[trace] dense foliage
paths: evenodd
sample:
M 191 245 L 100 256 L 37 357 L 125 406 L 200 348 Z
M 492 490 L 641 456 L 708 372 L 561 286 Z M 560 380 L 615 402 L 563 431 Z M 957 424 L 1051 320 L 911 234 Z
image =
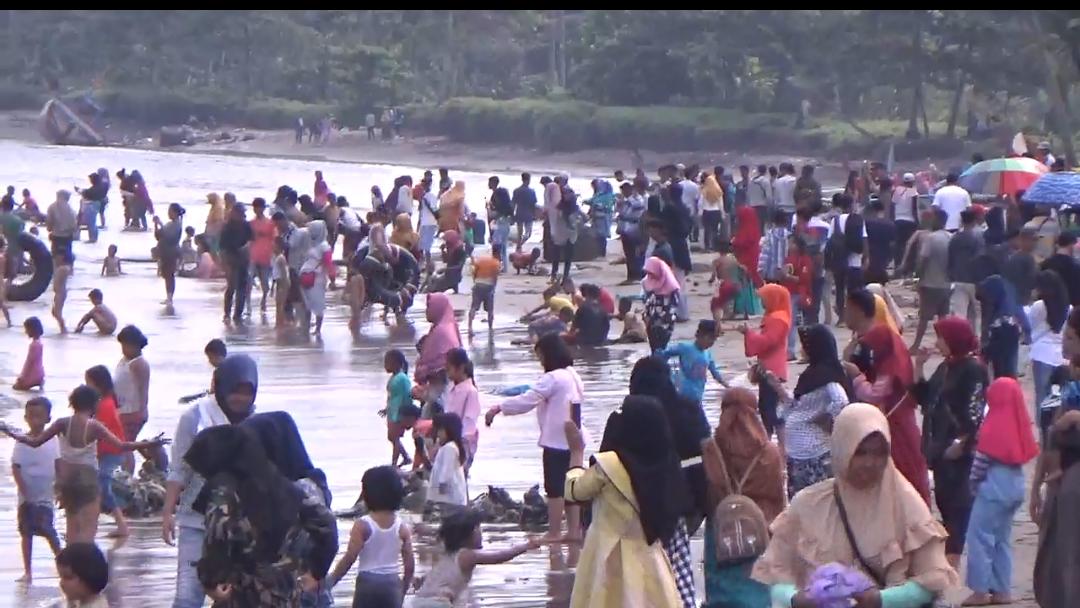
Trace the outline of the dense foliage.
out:
M 194 99 L 241 111 L 257 103 L 296 108 L 303 103 L 341 108 L 354 121 L 368 111 L 393 104 L 441 102 L 455 97 L 571 99 L 603 105 L 630 106 L 672 105 L 721 108 L 749 113 L 795 113 L 806 99 L 814 116 L 838 116 L 844 120 L 905 119 L 909 137 L 928 136 L 932 122 L 944 123 L 944 135 L 955 135 L 971 116 L 1042 127 L 1046 116 L 1057 133 L 1071 133 L 1070 88 L 1080 80 L 1080 14 L 1074 11 L 959 10 L 837 11 L 805 10 L 609 11 L 342 11 L 147 11 L 7 11 L 0 13 L 7 48 L 0 55 L 0 84 L 43 92 L 51 86 L 61 90 L 142 91 L 143 97 L 163 94 Z

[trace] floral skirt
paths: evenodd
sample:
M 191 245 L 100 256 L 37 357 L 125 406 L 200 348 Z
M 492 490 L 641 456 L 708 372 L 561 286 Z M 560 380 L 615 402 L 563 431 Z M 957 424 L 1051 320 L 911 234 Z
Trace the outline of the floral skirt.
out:
M 809 459 L 787 459 L 787 488 L 789 501 L 798 492 L 809 486 L 832 477 L 831 460 L 829 453 L 820 457 Z

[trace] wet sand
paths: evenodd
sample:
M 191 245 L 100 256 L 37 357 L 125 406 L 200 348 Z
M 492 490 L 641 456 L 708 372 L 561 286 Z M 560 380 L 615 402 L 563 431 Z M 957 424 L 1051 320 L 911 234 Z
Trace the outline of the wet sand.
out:
M 98 286 L 122 324 L 135 323 L 150 337 L 146 356 L 152 367 L 150 419 L 144 434 L 173 433 L 181 410 L 176 398 L 203 390 L 211 374 L 201 351 L 208 338 L 224 337 L 231 351 L 253 354 L 260 366 L 259 411 L 287 410 L 295 417 L 315 463 L 327 471 L 336 510 L 350 506 L 358 495 L 360 477 L 366 468 L 384 463 L 389 455 L 384 423 L 375 413 L 384 404 L 386 375 L 381 366 L 382 353 L 390 347 L 413 353 L 415 340 L 427 330 L 421 306 L 414 307 L 405 326 L 385 325 L 374 317 L 354 342 L 346 327 L 348 311 L 332 293 L 322 342 L 277 333 L 256 315 L 251 325 L 233 330 L 220 324 L 222 283 L 180 279 L 173 313 L 162 309 L 163 289 L 151 264 L 125 263 L 125 277 L 100 279 L 100 262 L 109 243 L 118 243 L 123 257 L 147 257 L 152 238 L 146 234 L 117 232 L 121 209 L 110 206 L 109 229 L 96 245 L 76 244 L 77 268 L 70 284 L 66 317 L 72 326 L 88 307 L 86 292 Z M 43 195 L 98 167 L 138 166 L 147 176 L 155 199 L 194 203 L 208 190 L 235 190 L 241 199 L 270 195 L 279 183 L 294 183 L 305 190 L 315 163 L 110 150 L 63 149 L 0 143 L 0 153 L 9 163 L 0 180 L 21 187 L 28 182 Z M 537 303 L 544 278 L 508 275 L 499 283 L 495 331 L 490 337 L 481 323 L 467 347 L 475 361 L 484 408 L 499 401 L 485 392 L 500 386 L 527 383 L 542 373 L 530 349 L 509 343 L 526 332 L 514 320 Z M 525 555 L 510 564 L 478 568 L 472 584 L 473 606 L 565 606 L 569 597 L 576 549 L 552 546 Z M 110 553 L 115 572 L 113 606 L 169 606 L 174 588 L 175 550 L 161 542 L 158 519 L 133 522 L 131 539 Z M 472 496 L 490 484 L 506 487 L 515 498 L 542 479 L 534 416 L 499 417 L 493 427 L 481 429 L 480 447 L 471 482 Z M 98 363 L 113 367 L 121 356 L 115 339 L 84 335 L 59 336 L 49 314 L 51 291 L 35 302 L 13 304 L 15 324 L 33 314 L 45 323 L 46 394 L 54 401 L 54 416 L 65 415 L 66 393 L 82 379 L 83 370 Z M 607 416 L 624 396 L 632 363 L 647 352 L 644 344 L 581 351 L 577 366 L 587 386 L 582 419 L 595 448 Z M 14 513 L 15 490 L 8 474 L 0 477 L 0 541 L 0 598 L 15 598 L 11 605 L 28 608 L 58 596 L 57 580 L 43 542 L 35 543 L 35 582 L 29 589 L 11 583 L 21 572 Z M 19 328 L 0 331 L 0 384 L 0 415 L 8 423 L 22 426 L 21 404 L 30 395 L 6 389 L 21 365 L 27 342 Z M 1031 599 L 1030 581 L 1036 540 L 1025 510 L 1017 515 L 1014 598 Z M 333 187 L 346 182 L 359 196 L 374 182 L 388 184 L 387 176 L 418 172 L 413 168 L 335 165 L 326 175 Z M 728 330 L 712 351 L 727 376 L 746 370 L 740 334 Z M 612 286 L 623 278 L 623 268 L 600 261 L 577 265 L 574 278 Z M 711 291 L 703 273 L 691 276 L 692 318 L 706 318 Z M 486 526 L 485 542 L 493 546 L 520 540 L 522 531 Z M 717 421 L 717 385 L 710 382 L 704 405 L 711 423 Z M 427 571 L 432 555 L 430 535 L 421 541 L 419 575 Z M 340 605 L 349 605 L 353 578 L 348 575 L 335 591 Z M 8 470 L 12 441 L 0 439 L 0 469 Z M 112 520 L 103 517 L 98 541 L 106 548 Z M 695 323 L 679 325 L 675 339 L 690 339 Z M 468 308 L 468 295 L 451 296 L 459 312 Z M 189 222 L 201 226 L 200 208 L 192 204 Z M 702 600 L 699 535 L 694 544 Z M 612 287 L 617 295 L 634 295 L 637 287 Z M 352 522 L 341 521 L 342 549 Z M 845 343 L 849 332 L 837 329 L 838 342 Z M 480 192 L 470 181 L 470 202 Z M 955 590 L 949 598 L 963 599 L 963 590 Z

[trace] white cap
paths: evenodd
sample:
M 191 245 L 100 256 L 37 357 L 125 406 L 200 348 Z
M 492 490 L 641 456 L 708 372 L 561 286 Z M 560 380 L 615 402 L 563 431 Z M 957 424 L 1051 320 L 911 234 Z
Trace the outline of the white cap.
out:
M 903 174 L 902 178 L 903 182 L 915 182 L 916 178 L 914 174 L 910 172 L 908 172 Z

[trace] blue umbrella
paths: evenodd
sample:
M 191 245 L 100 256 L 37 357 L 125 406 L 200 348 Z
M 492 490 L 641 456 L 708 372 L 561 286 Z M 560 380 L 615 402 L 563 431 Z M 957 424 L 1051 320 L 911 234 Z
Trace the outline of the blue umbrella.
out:
M 1066 172 L 1046 173 L 1032 184 L 1022 197 L 1023 202 L 1034 204 L 1080 206 L 1080 173 Z

